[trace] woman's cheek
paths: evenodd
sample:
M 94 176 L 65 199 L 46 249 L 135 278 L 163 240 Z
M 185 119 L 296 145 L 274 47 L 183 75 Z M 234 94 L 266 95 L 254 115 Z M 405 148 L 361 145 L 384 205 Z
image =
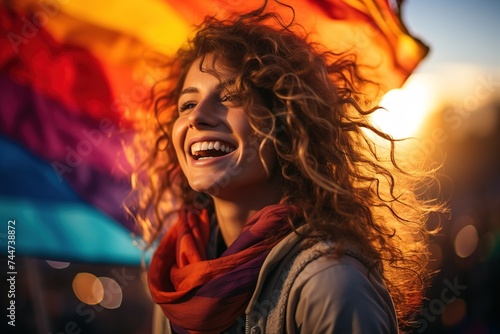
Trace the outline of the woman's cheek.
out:
M 186 158 L 184 152 L 184 142 L 186 130 L 185 131 L 186 126 L 184 125 L 185 121 L 183 119 L 179 118 L 180 119 L 177 119 L 173 126 L 172 131 L 172 140 L 177 157 L 179 161 L 184 161 Z

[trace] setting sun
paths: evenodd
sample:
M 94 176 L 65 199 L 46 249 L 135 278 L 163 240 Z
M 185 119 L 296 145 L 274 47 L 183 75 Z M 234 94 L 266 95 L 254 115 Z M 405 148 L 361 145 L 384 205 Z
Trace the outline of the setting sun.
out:
M 398 89 L 394 89 L 385 94 L 380 103 L 384 109 L 380 109 L 373 113 L 371 117 L 373 124 L 385 132 L 397 139 L 408 138 L 408 137 L 417 136 L 419 129 L 427 115 L 432 110 L 435 105 L 435 100 L 430 87 L 431 81 L 423 74 L 420 74 L 411 76 L 402 88 Z

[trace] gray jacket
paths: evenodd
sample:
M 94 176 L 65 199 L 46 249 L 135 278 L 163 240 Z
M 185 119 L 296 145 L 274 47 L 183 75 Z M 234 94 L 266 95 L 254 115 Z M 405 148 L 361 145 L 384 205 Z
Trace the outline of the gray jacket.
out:
M 381 277 L 375 269 L 369 273 L 362 258 L 355 251 L 347 248 L 342 257 L 333 257 L 334 244 L 326 242 L 320 242 L 306 248 L 304 239 L 293 232 L 274 247 L 263 264 L 254 293 L 244 314 L 226 333 L 307 333 L 394 333 L 398 333 L 396 316 L 392 300 Z M 153 334 L 171 333 L 169 323 L 157 305 L 154 316 Z

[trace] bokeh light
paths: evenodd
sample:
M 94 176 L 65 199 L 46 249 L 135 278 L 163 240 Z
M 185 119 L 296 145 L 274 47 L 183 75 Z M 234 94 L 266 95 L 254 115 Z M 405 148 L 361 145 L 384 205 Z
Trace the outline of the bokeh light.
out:
M 84 273 L 78 273 L 73 280 L 72 284 L 73 290 L 77 298 L 84 303 L 91 305 L 95 305 L 99 303 L 103 300 L 104 294 L 104 290 L 103 286 L 101 282 L 95 275 L 88 273 L 82 272 Z
M 451 302 L 446 305 L 441 317 L 443 325 L 450 327 L 455 325 L 459 323 L 464 317 L 467 311 L 465 302 L 462 298 L 458 298 Z
M 62 269 L 67 268 L 70 264 L 70 262 L 64 262 L 56 261 L 46 260 L 46 263 L 52 267 L 56 269 Z
M 455 238 L 455 251 L 458 256 L 462 258 L 466 258 L 470 256 L 476 250 L 479 240 L 478 235 L 478 231 L 474 225 L 467 225 L 460 230 L 457 234 Z
M 488 260 L 493 253 L 493 252 L 495 248 L 495 235 L 491 232 L 487 232 L 481 236 L 478 248 L 480 260 L 484 261 Z
M 99 304 L 104 307 L 108 309 L 115 309 L 121 306 L 123 298 L 123 293 L 121 288 L 118 283 L 114 280 L 110 278 L 106 277 L 99 277 L 99 281 L 100 281 L 103 287 L 104 291 L 104 295 L 101 302 Z

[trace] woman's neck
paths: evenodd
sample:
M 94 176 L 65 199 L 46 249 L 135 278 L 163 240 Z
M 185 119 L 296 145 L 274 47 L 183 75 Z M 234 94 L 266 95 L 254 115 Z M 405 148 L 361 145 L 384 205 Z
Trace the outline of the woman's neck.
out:
M 245 209 L 236 203 L 219 199 L 214 199 L 216 217 L 223 238 L 226 245 L 230 246 L 241 233 L 245 223 L 252 215 L 258 211 L 258 210 Z
M 241 234 L 243 227 L 250 217 L 266 206 L 279 203 L 282 197 L 281 187 L 277 186 L 265 193 L 257 192 L 247 188 L 238 196 L 234 196 L 229 199 L 225 199 L 218 197 L 214 199 L 215 212 L 218 224 L 224 241 L 228 247 L 232 244 L 237 237 Z

